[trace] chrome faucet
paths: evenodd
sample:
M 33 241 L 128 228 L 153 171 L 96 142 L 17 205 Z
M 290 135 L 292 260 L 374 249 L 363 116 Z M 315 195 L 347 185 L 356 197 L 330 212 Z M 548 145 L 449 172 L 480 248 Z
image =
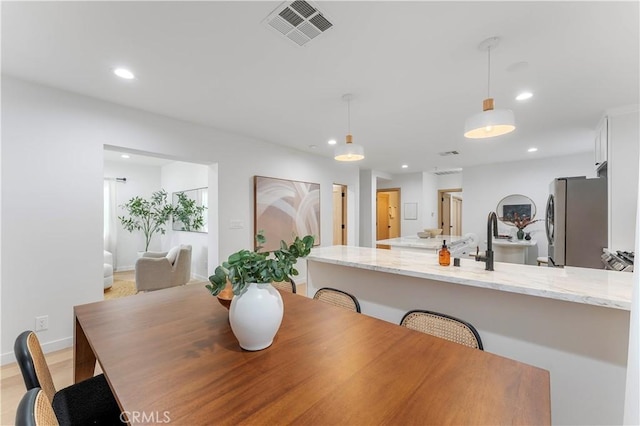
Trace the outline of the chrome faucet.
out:
M 484 261 L 486 265 L 484 270 L 490 271 L 494 271 L 494 253 L 492 249 L 492 237 L 498 237 L 497 216 L 495 212 L 491 212 L 488 216 L 487 223 L 487 249 L 484 256 L 479 256 L 479 248 L 477 248 L 476 256 L 475 257 L 476 261 Z

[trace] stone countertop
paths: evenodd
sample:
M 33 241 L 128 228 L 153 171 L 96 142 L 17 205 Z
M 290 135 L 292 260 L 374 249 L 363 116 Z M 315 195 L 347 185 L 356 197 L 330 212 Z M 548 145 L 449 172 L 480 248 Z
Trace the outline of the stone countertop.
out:
M 631 306 L 632 285 L 633 273 L 574 267 L 554 268 L 496 262 L 493 271 L 486 271 L 484 262 L 477 262 L 473 259 L 461 259 L 461 267 L 439 266 L 436 253 L 400 251 L 348 246 L 314 247 L 307 259 L 313 261 L 426 279 L 529 295 L 565 301 L 619 309 L 629 311 Z
M 510 240 L 506 239 L 495 239 L 491 241 L 494 246 L 505 247 L 528 247 L 537 245 L 537 241 L 533 239 L 529 240 L 520 240 L 514 239 Z M 486 243 L 486 239 L 484 242 Z
M 432 238 L 420 238 L 417 236 L 408 236 L 395 238 L 376 241 L 376 244 L 387 245 L 394 247 L 418 248 L 421 249 L 440 249 L 445 239 L 449 245 L 452 242 L 465 238 L 466 237 L 460 236 L 440 235 Z

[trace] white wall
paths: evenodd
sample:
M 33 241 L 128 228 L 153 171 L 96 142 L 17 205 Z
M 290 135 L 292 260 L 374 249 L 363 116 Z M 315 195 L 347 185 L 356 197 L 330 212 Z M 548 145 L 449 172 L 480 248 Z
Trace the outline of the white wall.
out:
M 608 245 L 611 250 L 632 250 L 635 242 L 636 226 L 635 220 L 636 216 L 638 184 L 640 149 L 640 141 L 638 107 L 636 106 L 627 109 L 623 108 L 609 112 L 608 168 L 609 224 Z
M 633 283 L 631 307 L 629 337 L 628 360 L 626 382 L 624 420 L 624 425 L 636 425 L 640 424 L 640 319 L 640 269 L 636 266 L 633 273 Z M 636 210 L 636 229 L 640 229 L 640 179 L 639 177 L 637 190 L 638 198 Z M 640 252 L 640 236 L 636 232 L 635 239 L 635 253 Z
M 378 179 L 377 189 L 400 188 L 400 192 L 401 236 L 414 236 L 425 228 L 423 225 L 424 207 L 424 203 L 422 195 L 422 173 L 404 174 L 394 175 L 392 180 L 388 180 Z M 415 220 L 406 220 L 404 211 L 406 203 L 417 203 L 418 207 L 418 218 Z
M 359 202 L 360 208 L 359 233 L 360 237 L 357 245 L 367 247 L 374 247 L 376 231 L 375 227 L 376 221 L 375 215 L 376 203 L 376 179 L 371 170 L 359 170 L 359 177 L 360 190 Z
M 453 189 L 462 187 L 463 177 L 463 172 L 458 173 L 443 175 L 437 175 L 437 183 L 438 189 Z
M 435 175 L 429 172 L 423 172 L 422 177 L 423 188 L 422 190 L 424 206 L 422 217 L 423 228 L 432 229 L 439 229 L 440 225 L 438 222 L 438 208 L 439 208 L 437 192 L 440 189 L 438 176 Z
M 355 200 L 359 199 L 359 176 L 357 166 L 338 165 L 331 159 L 316 156 L 218 130 L 149 113 L 2 76 L 2 156 L 1 160 L 2 224 L 1 258 L 2 326 L 0 351 L 3 363 L 13 360 L 12 348 L 15 337 L 22 331 L 33 328 L 36 315 L 49 315 L 49 330 L 37 333 L 46 351 L 70 346 L 72 342 L 73 306 L 103 299 L 102 254 L 104 145 L 156 154 L 176 160 L 218 165 L 218 174 L 209 174 L 209 188 L 218 188 L 219 200 L 210 200 L 216 211 L 209 216 L 209 273 L 218 265 L 218 256 L 226 258 L 233 251 L 253 246 L 253 174 L 321 183 L 321 238 L 324 246 L 332 243 L 332 183 L 346 183 Z M 231 220 L 241 220 L 243 229 L 230 229 Z M 358 212 L 350 211 L 348 217 L 357 218 Z M 348 209 L 355 209 L 357 204 L 352 202 Z
M 544 225 L 544 218 L 546 204 L 549 193 L 549 185 L 554 178 L 566 176 L 580 176 L 595 177 L 595 171 L 592 165 L 594 153 L 589 152 L 575 155 L 470 167 L 464 169 L 463 180 L 464 201 L 463 206 L 463 233 L 476 233 L 483 244 L 486 238 L 487 217 L 490 212 L 495 211 L 498 202 L 504 197 L 511 194 L 519 194 L 526 195 L 534 201 L 537 209 L 536 219 L 543 219 L 527 227 L 525 232 L 531 232 L 531 237 L 537 241 L 537 252 L 530 253 L 529 259 L 547 255 L 547 243 Z M 515 229 L 499 222 L 499 232 L 511 234 Z
M 205 165 L 182 162 L 173 162 L 161 167 L 161 177 L 162 187 L 168 192 L 170 201 L 174 192 L 208 187 L 208 181 L 209 167 Z M 174 231 L 170 222 L 166 234 L 162 237 L 163 245 L 163 250 L 167 250 L 174 246 L 183 244 L 192 246 L 191 275 L 199 279 L 205 279 L 209 276 L 208 271 L 208 233 L 198 232 Z M 217 191 L 207 189 L 209 193 L 209 199 L 213 198 L 217 198 Z M 203 213 L 208 216 L 208 210 Z

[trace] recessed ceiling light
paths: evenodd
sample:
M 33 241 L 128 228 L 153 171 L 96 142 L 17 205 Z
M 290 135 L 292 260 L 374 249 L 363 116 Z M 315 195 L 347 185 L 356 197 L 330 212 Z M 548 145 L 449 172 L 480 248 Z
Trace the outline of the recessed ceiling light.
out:
M 403 164 L 401 167 L 404 169 L 408 168 L 409 166 L 407 164 Z
M 528 149 L 528 152 L 534 152 L 538 151 L 538 148 L 532 147 Z
M 523 92 L 519 94 L 518 94 L 515 99 L 519 101 L 522 101 L 530 98 L 534 95 L 530 92 Z
M 332 139 L 328 141 L 328 144 L 330 145 L 334 145 L 338 142 L 334 139 Z
M 121 158 L 128 159 L 130 158 L 130 156 L 126 154 L 122 154 L 121 157 Z
M 134 79 L 135 75 L 130 71 L 124 68 L 118 68 L 114 70 L 114 74 L 124 79 Z

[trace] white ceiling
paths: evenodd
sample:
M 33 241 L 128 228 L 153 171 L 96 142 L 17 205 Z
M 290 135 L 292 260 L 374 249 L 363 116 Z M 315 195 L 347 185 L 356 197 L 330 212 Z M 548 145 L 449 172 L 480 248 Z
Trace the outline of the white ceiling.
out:
M 393 173 L 410 172 L 591 151 L 593 130 L 605 109 L 639 103 L 640 14 L 637 0 L 632 2 L 315 2 L 335 26 L 301 48 L 261 23 L 281 2 L 2 2 L 2 73 L 184 120 L 200 123 L 327 157 L 333 156 L 327 140 L 333 137 L 343 144 L 347 128 L 347 106 L 340 96 L 352 92 L 351 127 L 355 142 L 365 146 L 366 158 L 359 166 Z M 503 39 L 492 55 L 491 93 L 498 108 L 513 109 L 518 127 L 515 133 L 478 142 L 462 137 L 465 118 L 480 111 L 487 91 L 487 54 L 477 49 L 479 42 L 495 34 Z M 126 65 L 138 76 L 127 82 L 112 75 L 113 68 Z M 531 90 L 535 97 L 522 103 L 513 99 L 521 89 Z M 439 157 L 438 152 L 459 150 L 457 157 Z M 540 148 L 535 154 L 526 153 L 531 145 Z

